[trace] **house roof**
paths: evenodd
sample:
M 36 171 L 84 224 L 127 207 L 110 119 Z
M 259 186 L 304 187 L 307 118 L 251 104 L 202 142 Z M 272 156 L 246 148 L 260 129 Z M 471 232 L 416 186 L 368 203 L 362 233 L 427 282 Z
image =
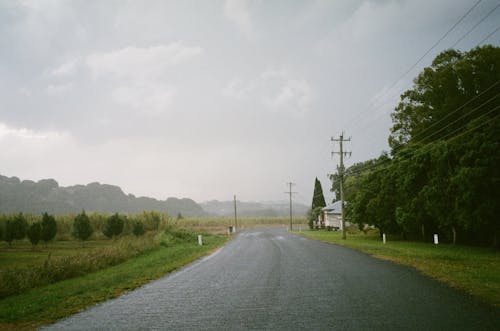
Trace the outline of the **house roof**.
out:
M 337 201 L 321 209 L 323 211 L 325 211 L 329 213 L 340 214 L 341 214 L 341 201 Z

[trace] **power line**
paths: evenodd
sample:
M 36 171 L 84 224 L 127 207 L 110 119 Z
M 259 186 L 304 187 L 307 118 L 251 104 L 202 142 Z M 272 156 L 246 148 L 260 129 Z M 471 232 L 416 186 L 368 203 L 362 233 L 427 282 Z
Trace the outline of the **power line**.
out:
M 447 142 L 449 142 L 468 133 L 472 132 L 478 128 L 487 124 L 491 121 L 496 119 L 500 117 L 500 115 L 495 115 L 492 119 L 484 121 L 478 125 L 467 130 L 457 135 L 453 136 L 455 134 L 459 131 L 467 127 L 467 125 L 464 125 L 450 132 L 441 138 Z M 346 174 L 350 176 L 357 176 L 365 172 L 373 169 L 378 170 L 382 167 L 387 163 L 394 160 L 394 158 L 388 158 L 380 162 L 372 164 L 361 168 L 354 172 L 347 172 Z M 497 110 L 500 109 L 500 105 L 498 105 L 476 119 L 477 120 L 484 118 L 486 119 L 487 116 Z M 423 148 L 431 144 L 433 142 L 429 142 L 420 147 Z M 407 156 L 403 155 L 399 158 L 403 159 Z M 446 140 L 446 138 L 450 138 Z
M 415 135 L 414 139 L 416 138 L 436 125 L 445 120 L 450 116 L 454 114 L 465 107 L 467 105 L 478 98 L 482 95 L 487 92 L 500 83 L 500 79 L 490 86 L 485 90 L 475 96 L 462 105 L 446 115 L 446 116 L 439 120 L 435 122 L 428 127 L 423 130 Z M 500 93 L 496 94 L 493 98 L 497 97 Z M 479 106 L 477 107 L 480 107 L 485 104 L 484 103 Z M 486 102 L 486 103 L 490 101 L 491 99 Z
M 419 140 L 412 140 L 412 143 L 415 144 L 422 142 L 432 136 L 436 133 L 441 131 L 446 127 L 467 116 L 479 109 L 492 100 L 500 95 L 500 92 L 494 96 L 473 109 L 468 113 L 463 115 L 458 119 L 454 121 L 434 132 L 429 135 L 423 137 Z M 456 112 L 482 95 L 498 84 L 500 81 L 497 81 L 484 91 L 474 97 L 450 113 L 442 119 L 436 122 L 416 135 L 414 138 L 422 135 L 423 132 L 427 131 L 436 124 L 442 121 L 447 118 L 451 114 L 456 113 Z M 371 165 L 359 169 L 356 173 L 360 173 L 371 169 L 380 165 L 378 164 L 371 164 Z M 394 148 L 394 152 L 404 147 L 406 145 L 401 145 Z M 455 130 L 454 132 L 466 127 L 466 125 L 463 125 Z M 353 174 L 352 172 L 348 174 Z
M 479 21 L 463 35 L 449 48 L 452 48 L 454 47 L 459 43 L 467 36 L 479 25 L 495 11 L 500 5 L 500 3 L 499 3 L 491 10 Z
M 499 30 L 500 30 L 500 26 L 499 26 L 489 34 L 478 43 L 479 46 L 481 44 L 488 39 L 493 35 Z
M 443 136 L 442 139 L 445 139 L 461 130 L 462 129 L 466 127 L 467 126 L 463 126 L 461 127 L 456 129 Z M 488 117 L 486 116 L 492 113 L 496 110 L 500 108 L 500 105 L 497 106 L 484 114 L 478 117 L 476 120 L 481 118 L 484 117 Z M 484 125 L 484 124 L 488 123 L 488 121 L 484 121 L 480 126 Z M 450 140 L 455 138 L 456 137 L 451 137 Z M 458 136 L 462 135 L 462 133 L 459 135 Z
M 478 0 L 466 13 L 461 16 L 459 20 L 455 22 L 452 27 L 447 30 L 446 33 L 441 36 L 422 56 L 407 70 L 394 81 L 382 96 L 378 97 L 380 98 L 384 97 L 388 91 L 392 90 L 402 78 L 403 78 L 410 72 L 443 40 L 466 18 L 479 4 L 483 0 Z M 365 113 L 372 108 L 369 106 L 360 112 L 352 118 L 346 124 L 346 126 L 356 119 L 360 115 Z
M 479 109 L 484 105 L 488 103 L 492 100 L 500 96 L 500 93 L 499 93 L 494 96 L 475 108 L 469 112 L 465 114 L 460 117 L 449 123 L 445 126 L 441 127 L 439 130 L 435 131 L 429 135 L 420 140 L 421 142 L 425 139 L 427 139 L 435 135 L 445 129 L 454 124 L 460 120 L 468 116 L 474 112 Z

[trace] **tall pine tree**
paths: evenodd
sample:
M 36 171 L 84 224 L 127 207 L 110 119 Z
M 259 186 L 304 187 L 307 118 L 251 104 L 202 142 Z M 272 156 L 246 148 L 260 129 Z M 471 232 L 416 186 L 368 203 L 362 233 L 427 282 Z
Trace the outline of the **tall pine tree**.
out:
M 320 181 L 319 181 L 316 176 L 315 180 L 315 184 L 312 202 L 312 206 L 311 209 L 313 210 L 318 207 L 325 207 L 326 205 L 325 199 L 323 193 L 322 187 Z
M 317 220 L 322 208 L 326 206 L 326 203 L 324 197 L 323 192 L 320 181 L 316 178 L 315 179 L 315 185 L 311 209 L 309 215 L 309 226 L 312 230 L 314 227 L 314 222 L 317 221 Z

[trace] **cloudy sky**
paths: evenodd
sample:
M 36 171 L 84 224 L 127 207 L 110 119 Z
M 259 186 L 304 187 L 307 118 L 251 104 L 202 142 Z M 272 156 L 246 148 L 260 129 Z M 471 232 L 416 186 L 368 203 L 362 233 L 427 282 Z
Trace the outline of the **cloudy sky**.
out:
M 164 199 L 169 196 L 188 197 L 201 201 L 213 199 L 228 200 L 235 194 L 242 200 L 284 200 L 287 181 L 295 181 L 295 200 L 310 203 L 315 176 L 320 179 L 326 192 L 331 187 L 326 175 L 335 171 L 338 161 L 329 154 L 339 147 L 330 143 L 330 137 L 345 132 L 353 141 L 345 147 L 353 152 L 346 165 L 378 156 L 386 147 L 391 114 L 400 94 L 437 53 L 452 46 L 466 51 L 475 46 L 499 26 L 500 8 L 485 16 L 500 3 L 496 0 L 483 0 L 425 57 L 402 80 L 397 80 L 475 4 L 478 0 L 266 1 L 140 1 L 0 0 L 0 174 L 28 179 L 54 178 L 63 186 L 98 182 L 120 185 L 125 192 Z M 500 45 L 500 35 L 498 31 L 482 43 Z

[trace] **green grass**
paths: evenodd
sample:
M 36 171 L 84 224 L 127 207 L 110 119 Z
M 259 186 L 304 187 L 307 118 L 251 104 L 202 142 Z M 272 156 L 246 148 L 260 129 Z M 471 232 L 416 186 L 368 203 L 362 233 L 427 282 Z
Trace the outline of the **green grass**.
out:
M 347 239 L 342 241 L 340 232 L 315 231 L 308 230 L 300 234 L 310 238 L 349 247 L 372 255 L 377 258 L 393 261 L 402 264 L 412 266 L 424 274 L 464 291 L 484 301 L 494 305 L 500 308 L 500 252 L 487 248 L 463 246 L 456 246 L 444 244 L 435 245 L 431 243 L 400 241 L 391 241 L 389 236 L 387 243 L 383 244 L 379 236 L 375 233 L 366 235 L 361 233 L 347 235 Z
M 41 264 L 47 259 L 50 253 L 52 258 L 58 257 L 73 256 L 80 254 L 83 252 L 90 252 L 105 247 L 113 245 L 115 241 L 109 240 L 100 240 L 86 241 L 83 248 L 80 241 L 58 241 L 49 243 L 46 248 L 43 244 L 39 244 L 34 249 L 27 239 L 20 241 L 15 241 L 10 248 L 6 242 L 0 242 L 0 269 L 11 267 L 21 267 L 32 266 L 36 264 Z
M 223 244 L 227 239 L 223 237 L 213 236 L 204 236 L 204 245 L 198 247 L 197 243 L 177 242 L 172 245 L 161 245 L 155 249 L 116 265 L 82 276 L 35 288 L 18 295 L 10 296 L 0 300 L 0 330 L 21 329 L 34 329 L 42 325 L 47 324 L 74 313 L 95 303 L 115 297 L 125 292 L 133 289 L 191 262 Z

